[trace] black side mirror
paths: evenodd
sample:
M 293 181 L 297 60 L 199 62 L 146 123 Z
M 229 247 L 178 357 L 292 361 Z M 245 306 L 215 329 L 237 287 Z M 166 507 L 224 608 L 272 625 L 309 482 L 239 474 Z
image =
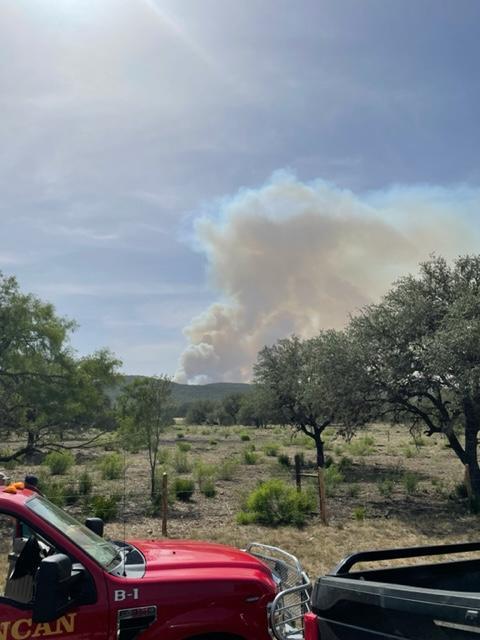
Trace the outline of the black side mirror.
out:
M 85 526 L 90 530 L 98 535 L 98 536 L 103 537 L 104 533 L 104 523 L 102 519 L 97 517 L 90 517 L 85 520 Z
M 81 576 L 81 572 L 72 572 L 72 563 L 69 557 L 60 553 L 47 557 L 41 561 L 36 575 L 34 604 L 32 614 L 32 620 L 36 623 L 49 622 L 58 618 L 75 602 L 71 595 L 73 586 Z

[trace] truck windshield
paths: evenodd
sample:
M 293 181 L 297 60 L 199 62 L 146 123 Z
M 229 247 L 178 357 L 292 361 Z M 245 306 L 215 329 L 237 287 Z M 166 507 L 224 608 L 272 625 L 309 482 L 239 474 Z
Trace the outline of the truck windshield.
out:
M 118 549 L 111 543 L 103 539 L 65 512 L 41 496 L 36 496 L 26 503 L 29 509 L 58 530 L 66 537 L 79 547 L 107 570 L 112 569 L 121 559 Z

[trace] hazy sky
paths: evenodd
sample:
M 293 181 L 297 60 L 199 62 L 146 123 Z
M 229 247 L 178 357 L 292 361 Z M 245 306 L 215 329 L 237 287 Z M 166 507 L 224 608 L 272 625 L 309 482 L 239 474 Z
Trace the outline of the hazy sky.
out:
M 21 287 L 53 302 L 60 314 L 75 318 L 81 324 L 72 341 L 81 354 L 107 345 L 123 360 L 126 373 L 169 373 L 184 381 L 247 380 L 258 348 L 294 331 L 309 336 L 323 326 L 342 326 L 350 312 L 380 295 L 392 280 L 435 251 L 450 256 L 480 249 L 478 230 L 480 218 L 479 110 L 480 4 L 477 0 L 240 0 L 2 0 L 0 7 L 0 271 L 18 276 Z

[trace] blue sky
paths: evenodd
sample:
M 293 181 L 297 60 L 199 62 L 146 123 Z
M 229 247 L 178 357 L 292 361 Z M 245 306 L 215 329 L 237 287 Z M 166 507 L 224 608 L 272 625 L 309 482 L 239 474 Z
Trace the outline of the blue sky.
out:
M 78 319 L 80 326 L 72 341 L 82 355 L 105 345 L 116 351 L 128 373 L 168 373 L 186 381 L 247 379 L 257 348 L 294 330 L 307 336 L 324 326 L 341 326 L 350 311 L 381 295 L 390 281 L 435 250 L 450 256 L 477 250 L 480 189 L 478 106 L 480 94 L 478 75 L 480 5 L 473 1 L 297 0 L 6 0 L 0 4 L 0 191 L 0 270 L 17 276 L 22 287 L 54 302 L 59 313 Z

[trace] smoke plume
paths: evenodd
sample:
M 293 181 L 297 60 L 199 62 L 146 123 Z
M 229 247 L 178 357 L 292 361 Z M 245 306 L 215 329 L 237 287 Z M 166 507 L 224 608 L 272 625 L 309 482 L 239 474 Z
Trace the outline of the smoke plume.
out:
M 195 226 L 196 238 L 208 261 L 210 282 L 219 292 L 219 301 L 194 318 L 184 331 L 190 343 L 181 356 L 176 378 L 180 382 L 202 383 L 214 381 L 248 381 L 259 349 L 293 333 L 306 337 L 314 336 L 321 328 L 341 328 L 361 306 L 379 299 L 395 278 L 417 268 L 418 263 L 433 253 L 450 257 L 470 251 L 477 252 L 479 247 L 474 224 L 480 202 L 480 192 L 462 187 L 447 189 L 429 187 L 399 188 L 358 195 L 321 181 L 305 184 L 282 172 L 259 190 L 245 190 L 220 205 L 217 214 L 198 219 Z

